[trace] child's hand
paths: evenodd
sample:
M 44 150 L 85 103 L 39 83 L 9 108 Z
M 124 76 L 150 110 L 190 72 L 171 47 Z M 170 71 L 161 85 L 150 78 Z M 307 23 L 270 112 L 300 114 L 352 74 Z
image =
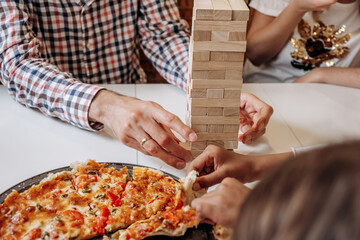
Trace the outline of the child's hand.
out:
M 243 132 L 240 134 L 238 139 L 245 144 L 250 144 L 265 133 L 266 127 L 268 123 L 273 112 L 273 108 L 252 94 L 246 93 L 241 94 L 240 119 L 240 130 Z
M 212 145 L 209 145 L 202 154 L 201 154 L 191 162 L 188 171 L 196 170 L 201 175 L 197 178 L 193 188 L 194 190 L 198 190 L 202 188 L 207 188 L 219 183 L 226 177 L 233 177 L 243 182 L 249 182 L 255 180 L 257 176 L 254 172 L 254 162 L 253 158 L 256 158 L 256 156 L 249 156 L 238 154 L 232 151 L 226 150 L 220 147 Z

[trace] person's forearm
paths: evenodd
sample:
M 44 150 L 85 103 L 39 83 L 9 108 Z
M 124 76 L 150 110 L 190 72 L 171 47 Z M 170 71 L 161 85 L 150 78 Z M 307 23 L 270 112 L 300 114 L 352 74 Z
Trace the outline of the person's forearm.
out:
M 322 68 L 316 68 L 294 82 L 315 83 L 325 83 L 349 87 L 360 88 L 360 68 L 350 68 L 332 67 L 328 68 L 323 66 Z
M 292 0 L 287 7 L 281 12 L 281 14 L 264 27 L 258 28 L 255 26 L 250 28 L 248 33 L 247 42 L 247 46 L 246 53 L 251 62 L 256 65 L 260 65 L 270 60 L 278 54 L 289 40 L 293 32 L 297 25 L 300 21 L 305 13 L 304 11 L 299 11 Z M 256 18 L 254 18 L 254 22 L 252 24 L 257 25 Z M 260 13 L 254 13 L 257 14 L 262 14 Z
M 290 158 L 294 156 L 292 152 L 284 152 L 286 153 L 273 154 L 257 156 L 249 156 L 253 159 L 251 159 L 252 163 L 252 173 L 253 179 L 250 180 L 253 181 L 260 179 L 263 175 L 265 173 L 277 166 L 281 163 Z
M 144 1 L 140 1 L 140 10 L 143 14 L 139 17 L 138 22 L 140 45 L 144 53 L 150 60 L 161 75 L 165 79 L 170 83 L 176 85 L 185 90 L 186 88 L 187 65 L 189 61 L 188 57 L 190 36 L 190 28 L 186 21 L 182 20 L 179 13 L 176 0 L 159 1 L 149 0 Z

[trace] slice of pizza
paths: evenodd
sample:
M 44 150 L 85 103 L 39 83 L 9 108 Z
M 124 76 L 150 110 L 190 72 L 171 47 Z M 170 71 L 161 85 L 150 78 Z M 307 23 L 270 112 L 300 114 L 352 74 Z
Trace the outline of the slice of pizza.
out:
M 195 210 L 188 206 L 184 206 L 179 209 L 169 209 L 152 216 L 148 219 L 135 222 L 125 230 L 121 230 L 117 233 L 113 235 L 113 239 L 126 240 L 134 239 L 138 240 L 146 238 L 146 237 L 163 235 L 170 236 L 180 236 L 184 235 L 188 228 L 191 228 L 197 226 L 199 222 L 198 221 Z
M 191 200 L 196 196 L 200 196 L 200 193 L 196 193 L 192 191 L 192 186 L 195 181 L 197 172 L 193 171 L 186 178 L 182 179 L 180 183 L 158 171 L 141 168 L 134 168 L 133 177 L 134 178 L 133 182 L 143 186 L 143 191 L 145 194 L 147 215 L 151 217 L 144 220 L 138 221 L 131 225 L 126 229 L 120 231 L 113 235 L 113 239 L 125 240 L 134 239 L 139 240 L 147 237 L 160 235 L 175 236 L 179 236 L 184 235 L 187 229 L 198 226 L 199 222 L 195 210 L 189 206 Z
M 128 180 L 130 179 L 126 167 L 118 171 L 113 168 L 106 167 L 106 164 L 100 164 L 91 160 L 84 163 L 72 164 L 73 170 L 54 174 L 41 181 L 41 183 L 32 187 L 23 193 L 13 192 L 8 196 L 3 204 L 0 204 L 0 239 L 89 239 L 99 235 L 126 227 L 135 221 L 129 221 L 128 213 L 131 210 L 125 206 L 120 206 L 120 199 Z M 116 218 L 112 216 L 121 216 L 121 218 Z
M 141 239 L 146 236 L 159 235 L 182 235 L 190 227 L 197 226 L 198 222 L 195 211 L 188 206 L 188 200 L 184 186 L 162 172 L 146 168 L 134 168 L 132 181 L 126 167 L 118 170 L 90 160 L 84 163 L 76 163 L 71 165 L 73 171 L 66 171 L 50 175 L 39 183 L 22 193 L 12 192 L 0 206 L 0 240 L 22 239 L 26 240 L 41 239 L 88 239 L 121 229 L 128 228 L 124 233 L 126 238 Z M 151 229 L 151 231 L 146 231 L 142 229 Z

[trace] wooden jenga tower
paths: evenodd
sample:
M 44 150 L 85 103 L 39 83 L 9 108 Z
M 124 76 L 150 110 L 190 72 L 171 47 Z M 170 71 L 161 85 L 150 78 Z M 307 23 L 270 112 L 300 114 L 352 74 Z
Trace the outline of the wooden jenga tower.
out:
M 190 58 L 188 83 L 187 114 L 186 118 L 187 124 L 198 134 L 198 141 L 195 143 L 190 143 L 189 147 L 194 157 L 198 155 L 210 144 L 221 146 L 227 149 L 236 149 L 238 145 L 240 98 L 242 83 L 242 73 L 244 57 L 244 53 L 246 49 L 246 28 L 249 15 L 249 10 L 246 4 L 243 0 L 194 0 L 194 5 L 192 23 L 192 33 L 190 47 Z

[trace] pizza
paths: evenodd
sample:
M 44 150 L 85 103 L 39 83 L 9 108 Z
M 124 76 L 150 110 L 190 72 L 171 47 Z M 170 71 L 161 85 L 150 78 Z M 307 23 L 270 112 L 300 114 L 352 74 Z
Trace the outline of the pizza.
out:
M 126 167 L 118 170 L 103 164 L 90 160 L 84 163 L 76 163 L 71 165 L 72 170 L 50 175 L 38 184 L 21 193 L 13 191 L 0 206 L 0 240 L 6 240 L 21 239 L 25 240 L 42 239 L 89 239 L 120 230 L 113 235 L 113 239 L 142 239 L 149 236 L 160 235 L 178 236 L 184 234 L 188 228 L 196 227 L 199 223 L 195 210 L 189 206 L 190 202 L 186 190 L 189 186 L 183 184 L 196 176 L 196 172 L 191 174 L 180 183 L 156 170 L 134 166 L 131 178 Z

